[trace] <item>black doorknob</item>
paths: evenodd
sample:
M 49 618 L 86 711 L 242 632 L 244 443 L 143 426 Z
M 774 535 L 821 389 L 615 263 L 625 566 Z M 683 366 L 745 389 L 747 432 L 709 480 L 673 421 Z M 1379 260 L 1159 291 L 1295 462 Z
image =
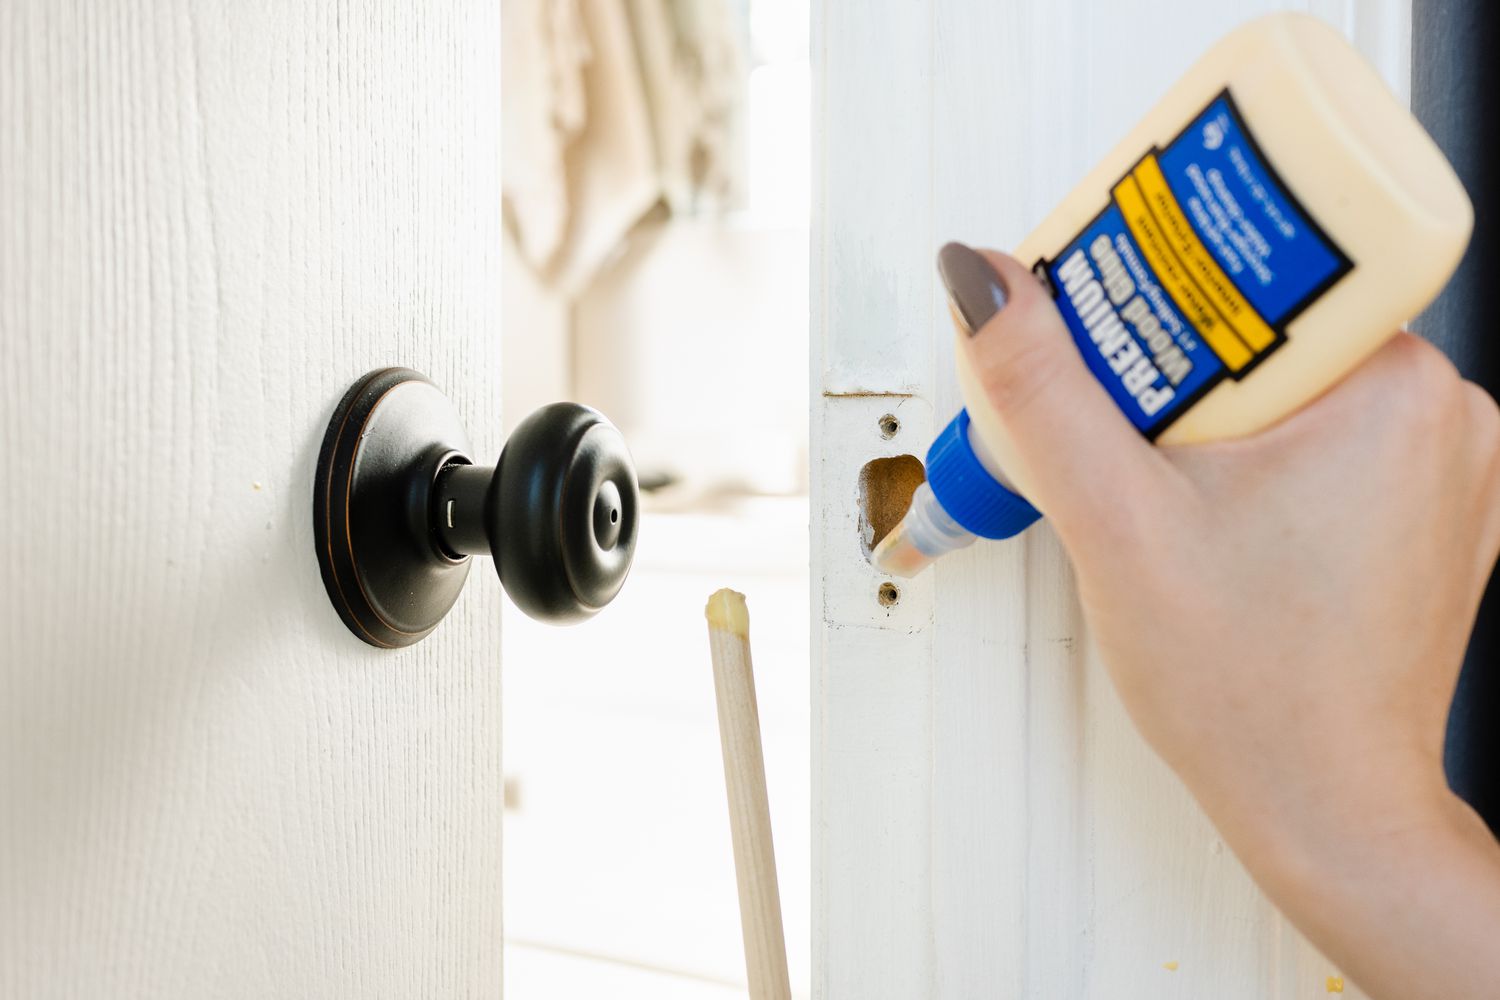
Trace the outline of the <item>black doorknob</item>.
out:
M 639 493 L 632 463 L 621 434 L 599 412 L 578 404 L 557 402 L 537 410 L 515 427 L 494 468 L 474 465 L 454 406 L 431 381 L 411 369 L 391 368 L 370 372 L 347 392 L 331 418 L 319 457 L 314 502 L 315 537 L 325 588 L 346 625 L 365 642 L 384 647 L 408 646 L 430 633 L 458 599 L 473 555 L 492 555 L 506 592 L 525 613 L 540 620 L 559 623 L 583 620 L 605 607 L 620 590 L 631 566 L 637 536 Z

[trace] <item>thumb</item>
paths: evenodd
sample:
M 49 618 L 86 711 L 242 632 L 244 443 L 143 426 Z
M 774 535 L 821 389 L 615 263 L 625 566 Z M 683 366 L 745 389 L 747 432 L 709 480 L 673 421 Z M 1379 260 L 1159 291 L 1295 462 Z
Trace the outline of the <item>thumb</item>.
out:
M 1136 430 L 1088 368 L 1044 285 L 1025 267 L 1011 256 L 987 250 L 982 254 L 962 244 L 950 243 L 939 252 L 939 268 L 963 339 L 970 365 L 1009 436 L 1018 468 L 1013 471 L 1031 501 L 1066 532 L 1073 525 L 1115 529 L 1132 508 L 1140 511 L 1141 492 L 1154 489 L 1167 464 L 1163 456 Z

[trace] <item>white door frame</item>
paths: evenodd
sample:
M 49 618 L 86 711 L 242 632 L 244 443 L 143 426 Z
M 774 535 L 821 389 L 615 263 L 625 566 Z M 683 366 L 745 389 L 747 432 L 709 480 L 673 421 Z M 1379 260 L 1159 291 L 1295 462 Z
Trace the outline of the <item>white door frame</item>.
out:
M 1288 7 L 1308 10 L 1342 27 L 1404 95 L 1407 88 L 1410 14 L 1407 0 L 1280 2 L 934 0 L 930 3 L 825 3 L 814 4 L 813 422 L 813 857 L 814 995 L 827 998 L 1016 997 L 1113 999 L 1172 995 L 1258 998 L 1324 996 L 1326 976 L 1337 974 L 1268 904 L 1170 773 L 1140 742 L 1087 644 L 1065 559 L 1045 524 L 1008 544 L 979 544 L 890 596 L 860 549 L 859 475 L 873 457 L 924 452 L 934 433 L 960 406 L 952 375 L 952 334 L 932 255 L 948 238 L 1001 248 L 1016 244 L 1212 40 L 1254 13 Z M 886 413 L 900 418 L 893 438 L 879 424 Z

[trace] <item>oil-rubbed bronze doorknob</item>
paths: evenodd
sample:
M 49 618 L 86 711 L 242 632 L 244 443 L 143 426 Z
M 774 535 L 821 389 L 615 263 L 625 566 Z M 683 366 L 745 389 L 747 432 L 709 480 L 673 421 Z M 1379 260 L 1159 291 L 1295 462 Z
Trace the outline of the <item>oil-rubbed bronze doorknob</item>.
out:
M 614 599 L 629 572 L 637 535 L 639 495 L 633 466 L 622 436 L 599 412 L 578 404 L 556 403 L 539 409 L 516 426 L 494 468 L 474 465 L 455 409 L 434 383 L 411 369 L 389 368 L 369 373 L 346 393 L 329 423 L 317 466 L 314 514 L 318 557 L 328 595 L 347 626 L 364 641 L 387 648 L 409 645 L 430 634 L 457 599 L 474 555 L 492 554 L 505 590 L 524 612 L 540 620 L 561 623 L 586 619 Z

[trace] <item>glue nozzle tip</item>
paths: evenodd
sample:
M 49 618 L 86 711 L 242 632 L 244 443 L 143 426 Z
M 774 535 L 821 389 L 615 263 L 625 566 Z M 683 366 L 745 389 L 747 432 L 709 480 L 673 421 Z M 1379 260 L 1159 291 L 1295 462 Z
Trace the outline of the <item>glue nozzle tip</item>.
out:
M 879 569 L 891 575 L 906 578 L 915 577 L 935 561 L 935 557 L 928 556 L 913 543 L 904 519 L 884 537 L 871 553 L 871 562 Z

